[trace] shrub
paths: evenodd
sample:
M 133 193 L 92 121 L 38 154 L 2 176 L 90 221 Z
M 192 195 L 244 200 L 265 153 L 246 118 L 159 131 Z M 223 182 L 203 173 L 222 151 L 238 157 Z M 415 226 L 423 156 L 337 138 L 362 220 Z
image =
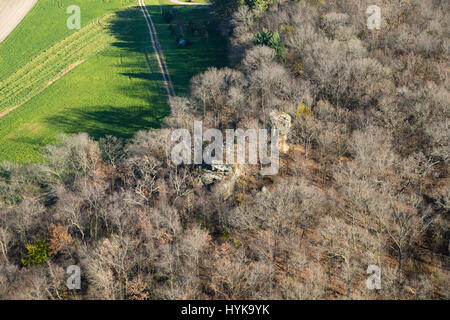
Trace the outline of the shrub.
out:
M 249 7 L 253 9 L 257 9 L 262 11 L 266 11 L 273 3 L 273 0 L 246 0 L 247 5 L 249 5 Z
M 49 228 L 48 232 L 49 236 L 49 244 L 48 246 L 52 255 L 56 254 L 65 248 L 71 243 L 73 242 L 73 239 L 67 231 L 67 228 L 61 225 L 54 225 L 52 224 Z
M 265 45 L 270 47 L 276 51 L 278 57 L 279 57 L 283 54 L 284 50 L 284 46 L 282 42 L 278 32 L 277 31 L 273 32 L 270 31 L 264 28 L 261 32 L 256 35 L 254 42 L 255 45 Z
M 300 103 L 297 107 L 297 112 L 296 114 L 297 116 L 301 114 L 306 115 L 310 115 L 311 113 L 311 109 L 309 107 L 302 103 L 300 106 Z
M 28 244 L 26 247 L 27 251 L 26 258 L 21 260 L 23 266 L 37 265 L 43 263 L 47 258 L 49 254 L 49 248 L 47 244 L 45 239 L 38 239 L 35 244 Z

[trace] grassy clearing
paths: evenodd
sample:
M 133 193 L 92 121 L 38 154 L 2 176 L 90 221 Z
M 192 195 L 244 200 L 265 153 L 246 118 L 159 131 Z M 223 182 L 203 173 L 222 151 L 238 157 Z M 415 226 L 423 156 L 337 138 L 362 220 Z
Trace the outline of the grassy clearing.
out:
M 78 5 L 81 9 L 81 27 L 83 28 L 94 20 L 99 18 L 105 15 L 135 4 L 138 2 L 134 0 L 39 0 L 35 6 L 26 17 L 12 33 L 0 45 L 0 80 L 8 76 L 35 57 L 58 42 L 73 34 L 75 30 L 69 30 L 66 25 L 66 21 L 69 16 L 66 12 L 67 7 L 71 5 Z
M 0 82 L 0 112 L 28 100 L 33 96 L 44 89 L 48 83 L 57 77 L 75 63 L 82 61 L 94 55 L 104 49 L 114 39 L 108 32 L 108 21 L 112 19 L 112 15 L 108 15 L 91 23 L 79 31 L 74 33 L 47 50 L 43 52 L 19 69 L 14 73 Z
M 0 159 L 19 162 L 40 161 L 40 150 L 44 145 L 55 142 L 58 134 L 62 132 L 67 133 L 87 132 L 96 139 L 109 134 L 126 138 L 131 137 L 136 131 L 159 126 L 161 120 L 168 112 L 165 93 L 156 60 L 152 54 L 147 32 L 140 11 L 132 8 L 116 13 L 108 26 L 108 32 L 113 40 L 109 46 L 54 83 L 22 106 L 0 119 Z M 121 32 L 120 38 L 112 32 L 116 28 L 120 28 Z
M 169 112 L 166 95 L 156 59 L 152 50 L 145 21 L 139 9 L 134 6 L 115 12 L 114 17 L 108 25 L 108 34 L 95 35 L 107 42 L 106 48 L 96 53 L 85 43 L 97 41 L 86 35 L 82 45 L 90 49 L 72 56 L 66 56 L 70 51 L 63 43 L 76 43 L 75 39 L 68 41 L 75 33 L 59 40 L 27 61 L 3 79 L 3 83 L 10 83 L 0 89 L 11 93 L 0 98 L 10 101 L 4 105 L 12 105 L 34 94 L 34 97 L 21 106 L 0 119 L 0 160 L 20 162 L 34 162 L 41 161 L 40 150 L 44 145 L 55 142 L 59 133 L 71 133 L 86 132 L 96 138 L 112 135 L 130 139 L 137 130 L 159 127 L 162 120 Z M 184 49 L 177 49 L 175 41 L 161 15 L 161 9 L 157 0 L 146 1 L 156 25 L 177 93 L 187 92 L 190 77 L 212 65 L 219 66 L 225 65 L 225 42 L 217 35 L 205 39 L 201 36 L 188 35 L 192 45 Z M 186 23 L 192 19 L 200 23 L 208 19 L 207 8 L 170 6 L 177 15 L 181 14 Z M 78 61 L 84 57 L 89 57 L 85 62 L 43 90 L 38 91 L 74 61 Z M 87 31 L 89 26 L 83 22 L 84 27 L 75 38 L 79 40 L 82 33 Z M 20 81 L 19 73 L 29 79 Z M 61 48 L 49 54 L 50 48 Z M 33 63 L 41 70 L 34 72 Z M 129 3 L 112 0 L 108 3 Z M 28 15 L 23 24 L 29 24 Z M 15 86 L 21 90 L 16 90 L 11 86 Z
M 227 64 L 226 45 L 226 40 L 219 34 L 217 29 L 210 31 L 208 36 L 203 35 L 193 34 L 189 31 L 188 25 L 190 21 L 196 25 L 205 29 L 205 23 L 211 20 L 209 14 L 210 8 L 207 6 L 184 6 L 174 5 L 168 0 L 146 0 L 147 6 L 155 24 L 173 82 L 177 94 L 182 94 L 187 92 L 189 88 L 189 81 L 195 75 L 206 70 L 210 66 L 222 67 Z M 175 26 L 177 19 L 181 19 L 185 27 L 185 35 L 192 45 L 182 49 L 177 48 L 177 44 L 174 36 L 169 28 L 170 25 Z M 166 23 L 162 16 L 163 9 L 172 11 L 174 18 L 171 23 Z M 158 7 L 156 4 L 162 4 Z

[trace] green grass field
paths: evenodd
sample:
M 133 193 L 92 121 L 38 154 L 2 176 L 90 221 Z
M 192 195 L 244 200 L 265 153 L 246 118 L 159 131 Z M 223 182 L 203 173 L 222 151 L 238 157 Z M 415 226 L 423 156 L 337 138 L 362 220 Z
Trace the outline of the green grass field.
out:
M 14 72 L 33 58 L 56 43 L 71 35 L 75 31 L 69 30 L 66 26 L 66 21 L 69 16 L 66 12 L 67 7 L 71 5 L 78 5 L 81 9 L 81 16 L 82 28 L 94 20 L 104 15 L 135 4 L 137 0 L 39 0 L 35 7 L 30 11 L 26 17 L 10 35 L 7 39 L 0 44 L 0 80 Z
M 145 21 L 136 1 L 118 0 L 90 1 L 41 0 L 13 33 L 0 46 L 0 113 L 12 106 L 21 105 L 0 119 L 0 161 L 31 162 L 41 161 L 40 150 L 44 145 L 55 142 L 59 133 L 87 132 L 96 139 L 110 134 L 129 139 L 138 130 L 158 127 L 163 119 L 169 112 L 161 75 L 151 46 Z M 190 78 L 210 66 L 222 66 L 226 63 L 225 42 L 217 33 L 211 33 L 208 39 L 200 35 L 186 34 L 192 45 L 183 49 L 177 49 L 175 40 L 161 14 L 163 8 L 173 10 L 173 14 L 185 22 L 192 21 L 199 24 L 208 20 L 208 8 L 171 6 L 168 0 L 147 0 L 146 4 L 154 20 L 177 94 L 187 93 Z M 68 30 L 65 26 L 66 15 L 65 8 L 70 4 L 78 4 L 82 11 L 82 29 L 78 31 Z M 56 81 L 69 67 L 82 63 Z M 33 25 L 35 30 L 36 37 L 28 37 Z
M 185 49 L 178 49 L 174 37 L 169 29 L 169 24 L 166 23 L 162 17 L 162 10 L 173 10 L 174 20 L 170 23 L 175 27 L 177 19 L 182 19 L 185 24 L 189 24 L 189 20 L 198 25 L 205 21 L 209 20 L 207 13 L 210 9 L 206 6 L 181 6 L 171 5 L 170 0 L 146 0 L 146 5 L 161 3 L 161 6 L 150 6 L 148 8 L 158 32 L 168 67 L 174 83 L 176 94 L 187 93 L 190 79 L 195 75 L 205 70 L 210 66 L 214 66 L 221 67 L 226 65 L 227 58 L 225 45 L 226 41 L 217 32 L 212 32 L 208 39 L 202 36 L 197 36 L 192 34 L 186 29 L 185 36 L 193 43 Z

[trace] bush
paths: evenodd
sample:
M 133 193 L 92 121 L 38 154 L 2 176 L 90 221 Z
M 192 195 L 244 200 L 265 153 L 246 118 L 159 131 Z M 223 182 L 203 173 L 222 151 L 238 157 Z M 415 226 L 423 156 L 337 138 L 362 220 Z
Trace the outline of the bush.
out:
M 37 265 L 43 263 L 47 258 L 49 254 L 49 248 L 47 244 L 45 239 L 38 239 L 35 244 L 28 244 L 26 247 L 27 251 L 26 258 L 21 260 L 23 266 Z
M 281 57 L 284 51 L 284 46 L 282 42 L 278 32 L 277 31 L 273 32 L 270 31 L 264 28 L 261 32 L 256 35 L 254 42 L 255 45 L 265 45 L 270 47 L 276 51 L 278 57 Z
M 251 8 L 253 9 L 257 9 L 263 11 L 267 10 L 273 3 L 273 0 L 246 0 L 246 4 Z

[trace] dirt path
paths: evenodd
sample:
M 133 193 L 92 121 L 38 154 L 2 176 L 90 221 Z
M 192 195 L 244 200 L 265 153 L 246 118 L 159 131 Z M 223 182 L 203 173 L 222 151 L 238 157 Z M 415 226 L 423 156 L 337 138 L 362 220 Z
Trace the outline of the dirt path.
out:
M 146 21 L 149 32 L 152 45 L 156 55 L 163 79 L 168 96 L 171 97 L 176 95 L 174 89 L 173 83 L 171 79 L 169 71 L 166 63 L 161 45 L 158 36 L 156 29 L 152 20 L 151 16 L 148 11 L 144 0 L 139 0 L 139 5 Z M 180 5 L 212 5 L 209 3 L 196 3 L 184 2 L 176 0 L 170 0 L 172 3 Z
M 36 4 L 37 0 L 0 0 L 0 43 L 12 32 L 23 19 L 32 8 Z
M 198 6 L 200 5 L 207 6 L 212 4 L 210 3 L 200 3 L 184 2 L 176 0 L 171 0 L 169 1 L 175 4 L 182 5 L 194 5 Z
M 156 29 L 149 13 L 145 4 L 145 0 L 139 0 L 139 5 L 146 21 L 149 32 L 152 45 L 156 55 L 163 79 L 168 96 L 171 97 L 176 95 L 174 89 L 172 81 L 167 66 L 163 53 L 161 45 L 159 41 Z

